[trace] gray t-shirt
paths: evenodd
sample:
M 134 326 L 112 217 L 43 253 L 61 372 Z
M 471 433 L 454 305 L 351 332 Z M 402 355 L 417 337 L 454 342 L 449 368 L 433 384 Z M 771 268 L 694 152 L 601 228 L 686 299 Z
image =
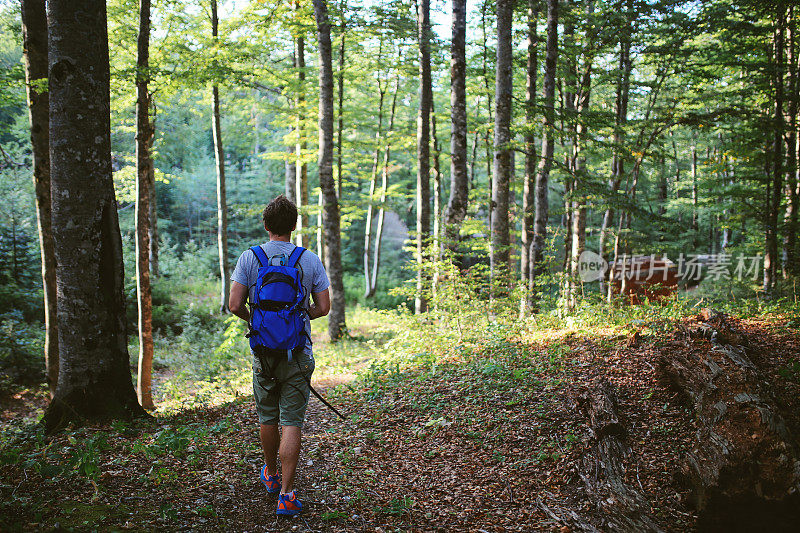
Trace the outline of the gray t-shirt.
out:
M 302 285 L 307 296 L 324 291 L 330 284 L 325 270 L 318 256 L 310 250 L 306 250 L 298 261 L 297 266 L 301 273 Z M 259 263 L 252 250 L 247 249 L 239 258 L 230 279 L 249 288 L 249 300 L 253 300 L 255 293 L 255 286 L 257 279 Z M 269 241 L 261 245 L 271 264 L 281 264 L 280 257 L 285 255 L 283 265 L 296 246 L 292 243 L 281 241 Z M 310 339 L 311 331 L 310 320 L 306 314 L 306 332 Z M 311 341 L 307 340 L 305 354 L 312 355 Z M 310 304 L 308 296 L 302 304 L 306 310 Z

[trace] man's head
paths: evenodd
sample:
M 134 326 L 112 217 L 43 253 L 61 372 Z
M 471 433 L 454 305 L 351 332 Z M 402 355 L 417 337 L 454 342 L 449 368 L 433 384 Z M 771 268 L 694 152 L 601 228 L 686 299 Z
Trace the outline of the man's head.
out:
M 267 205 L 262 214 L 264 226 L 273 235 L 285 236 L 290 235 L 296 226 L 298 215 L 297 208 L 293 202 L 283 195 L 279 195 Z

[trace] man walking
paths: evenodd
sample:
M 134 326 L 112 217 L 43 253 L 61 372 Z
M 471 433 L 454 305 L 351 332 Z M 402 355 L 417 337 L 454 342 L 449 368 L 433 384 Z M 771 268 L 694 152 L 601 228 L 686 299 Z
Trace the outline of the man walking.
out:
M 301 444 L 301 433 L 310 391 L 309 382 L 315 366 L 312 350 L 310 320 L 327 315 L 330 309 L 329 280 L 320 259 L 311 251 L 299 249 L 291 242 L 291 234 L 296 228 L 298 213 L 295 204 L 281 194 L 263 210 L 263 224 L 269 235 L 269 241 L 259 246 L 263 254 L 256 249 L 248 249 L 241 255 L 231 276 L 232 282 L 229 305 L 231 312 L 249 323 L 252 315 L 246 305 L 248 298 L 252 304 L 256 298 L 258 272 L 265 259 L 269 265 L 293 266 L 300 271 L 304 298 L 301 304 L 305 318 L 305 344 L 302 350 L 295 350 L 296 356 L 288 357 L 285 351 L 283 357 L 266 358 L 253 354 L 253 386 L 257 412 L 260 424 L 260 439 L 265 462 L 259 476 L 270 494 L 279 493 L 276 514 L 292 516 L 299 513 L 303 506 L 294 489 L 294 480 Z M 278 473 L 277 464 L 278 453 L 281 461 L 282 475 Z M 307 298 L 310 293 L 312 302 Z

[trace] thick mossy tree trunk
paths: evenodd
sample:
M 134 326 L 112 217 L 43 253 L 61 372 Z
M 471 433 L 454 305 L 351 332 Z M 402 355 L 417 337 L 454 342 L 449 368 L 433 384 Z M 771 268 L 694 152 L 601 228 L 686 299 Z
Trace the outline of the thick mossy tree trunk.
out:
M 227 313 L 230 287 L 228 256 L 226 183 L 225 170 L 225 155 L 222 142 L 219 89 L 215 83 L 212 87 L 212 127 L 217 183 L 218 250 L 219 254 L 219 264 L 221 280 L 220 304 L 219 309 L 221 313 Z M 216 41 L 218 37 L 218 27 L 217 4 L 216 0 L 211 0 L 211 11 L 212 37 Z
M 326 256 L 326 267 L 330 280 L 331 310 L 329 316 L 329 333 L 331 340 L 336 341 L 346 334 L 345 305 L 341 256 L 340 217 L 336 187 L 333 177 L 333 117 L 334 113 L 333 94 L 332 51 L 327 3 L 325 0 L 314 0 L 313 4 L 318 34 L 320 61 L 319 85 L 320 91 L 319 114 L 319 156 L 318 161 L 320 185 L 323 195 Z
M 48 5 L 49 42 L 50 146 L 53 221 L 57 266 L 60 370 L 56 392 L 44 416 L 45 427 L 50 433 L 71 421 L 78 422 L 145 415 L 136 398 L 129 368 L 125 311 L 122 247 L 113 185 L 110 151 L 110 110 L 109 61 L 105 2 L 101 0 L 49 0 Z
M 45 343 L 44 347 L 46 378 L 52 398 L 56 388 L 59 369 L 55 247 L 52 231 L 49 138 L 49 97 L 47 88 L 48 66 L 48 33 L 45 0 L 24 0 L 21 4 L 23 39 L 23 52 L 25 63 L 27 98 L 29 113 L 33 162 L 33 174 L 36 197 L 38 232 L 41 255 L 45 318 Z
M 458 244 L 461 226 L 466 215 L 468 198 L 467 149 L 466 71 L 465 43 L 466 39 L 466 0 L 452 0 L 452 34 L 450 75 L 451 79 L 451 176 L 450 194 L 444 220 L 444 236 L 441 248 L 454 251 Z
M 544 252 L 547 235 L 547 224 L 549 213 L 549 176 L 553 161 L 554 151 L 555 89 L 556 69 L 558 50 L 558 0 L 547 0 L 547 35 L 545 65 L 543 81 L 543 118 L 541 156 L 538 163 L 535 186 L 536 190 L 535 197 L 534 231 L 531 251 L 529 257 L 529 290 L 534 291 L 536 277 L 544 271 Z
M 139 355 L 138 368 L 137 393 L 140 404 L 145 408 L 150 409 L 154 408 L 151 387 L 151 378 L 154 347 L 152 329 L 152 298 L 150 278 L 150 201 L 151 197 L 150 180 L 153 165 L 151 150 L 154 131 L 149 115 L 150 97 L 148 92 L 149 68 L 150 0 L 140 0 L 140 20 L 137 44 L 137 65 L 136 82 L 137 94 L 136 123 L 137 127 L 136 142 L 137 171 L 135 216 L 136 222 L 136 270 L 138 309 Z
M 417 153 L 416 228 L 417 232 L 416 241 L 417 278 L 415 304 L 415 312 L 419 314 L 427 311 L 428 302 L 425 294 L 424 253 L 430 234 L 430 113 L 432 97 L 430 51 L 430 0 L 420 0 L 418 4 L 418 31 L 420 92 L 419 109 L 417 124 Z
M 512 173 L 511 142 L 510 128 L 512 109 L 512 31 L 513 0 L 497 0 L 497 38 L 495 98 L 496 104 L 494 136 L 494 159 L 492 191 L 493 214 L 491 228 L 491 247 L 490 262 L 493 290 L 499 295 L 506 291 L 496 282 L 506 278 L 510 272 L 509 191 Z M 506 285 L 503 280 L 500 285 Z

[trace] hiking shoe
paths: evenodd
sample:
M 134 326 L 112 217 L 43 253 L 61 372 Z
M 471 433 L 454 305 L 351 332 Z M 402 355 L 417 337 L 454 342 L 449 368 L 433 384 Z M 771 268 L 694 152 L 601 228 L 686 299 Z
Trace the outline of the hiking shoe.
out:
M 265 464 L 260 472 L 260 476 L 261 482 L 265 485 L 266 489 L 269 494 L 275 494 L 280 492 L 281 486 L 281 476 L 277 474 L 273 476 L 268 475 L 267 468 Z
M 301 501 L 296 496 L 295 492 L 293 490 L 292 493 L 286 494 L 280 494 L 279 496 L 276 513 L 277 515 L 286 516 L 294 516 L 298 514 L 302 511 L 303 505 Z

